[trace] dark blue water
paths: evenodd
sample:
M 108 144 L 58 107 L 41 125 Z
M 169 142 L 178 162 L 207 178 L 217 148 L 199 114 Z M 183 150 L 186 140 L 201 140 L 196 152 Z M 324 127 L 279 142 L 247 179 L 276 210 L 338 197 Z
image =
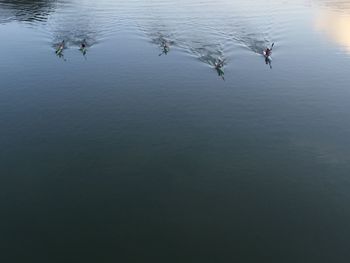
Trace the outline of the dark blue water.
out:
M 350 212 L 350 88 L 350 1 L 325 1 L 181 0 L 177 1 L 143 0 L 122 1 L 104 0 L 0 0 L 0 262 L 292 262 L 349 262 Z M 266 64 L 261 52 L 274 42 L 272 61 Z M 220 76 L 213 66 L 219 58 L 225 62 Z M 59 57 L 54 51 L 62 40 L 67 44 Z M 87 45 L 86 54 L 78 50 L 84 39 Z

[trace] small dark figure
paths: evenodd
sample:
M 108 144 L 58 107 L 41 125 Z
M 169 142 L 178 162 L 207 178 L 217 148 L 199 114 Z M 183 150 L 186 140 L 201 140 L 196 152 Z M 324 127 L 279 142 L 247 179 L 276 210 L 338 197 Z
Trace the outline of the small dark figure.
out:
M 271 48 L 268 48 L 268 47 L 263 51 L 263 55 L 266 57 L 264 58 L 269 57 L 270 57 L 272 53 L 272 48 L 273 50 L 274 43 L 272 43 Z
M 63 40 L 58 46 L 56 50 L 56 54 L 59 55 L 61 55 L 65 47 L 65 40 Z
M 85 56 L 87 51 L 87 47 L 86 40 L 84 39 L 81 44 L 79 49 L 83 54 Z
M 271 57 L 272 51 L 274 44 L 275 43 L 272 43 L 271 48 L 266 48 L 263 52 L 264 58 L 265 56 L 265 61 L 266 65 L 269 65 L 272 70 L 272 66 L 271 63 L 272 59 Z
M 56 55 L 60 58 L 61 58 L 65 61 L 67 60 L 64 58 L 64 54 L 63 52 L 65 48 L 65 41 L 63 40 L 58 46 L 55 51 Z
M 270 48 L 266 48 L 264 52 L 265 57 L 269 57 L 270 56 L 272 52 Z
M 224 62 L 221 58 L 217 58 L 219 59 L 214 63 L 216 69 L 219 69 L 223 67 L 224 66 Z
M 163 40 L 160 46 L 162 49 L 162 53 L 159 54 L 159 56 L 163 55 L 163 54 L 167 55 L 167 54 L 170 50 L 170 45 L 168 41 L 167 40 Z
M 80 49 L 81 48 L 82 49 L 86 48 L 86 40 L 84 39 L 81 43 Z
M 219 76 L 224 80 L 225 80 L 224 77 L 224 69 L 223 71 L 224 62 L 221 58 L 217 58 L 219 59 L 214 63 L 215 70 L 217 71 L 218 75 Z

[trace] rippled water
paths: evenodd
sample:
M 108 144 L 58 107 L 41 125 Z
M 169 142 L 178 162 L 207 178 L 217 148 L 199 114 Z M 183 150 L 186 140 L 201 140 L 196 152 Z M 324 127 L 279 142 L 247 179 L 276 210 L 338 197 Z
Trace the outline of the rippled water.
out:
M 343 0 L 254 1 L 250 0 L 164 0 L 97 1 L 87 0 L 0 0 L 0 210 L 0 245 L 3 262 L 309 262 L 349 262 L 348 239 L 350 235 L 350 138 L 349 77 L 350 63 L 350 2 Z M 274 42 L 271 64 L 265 62 L 262 51 Z M 66 46 L 58 56 L 55 51 L 63 39 Z M 224 61 L 223 69 L 215 70 L 214 64 L 220 59 Z M 87 45 L 85 52 L 78 50 L 84 39 Z

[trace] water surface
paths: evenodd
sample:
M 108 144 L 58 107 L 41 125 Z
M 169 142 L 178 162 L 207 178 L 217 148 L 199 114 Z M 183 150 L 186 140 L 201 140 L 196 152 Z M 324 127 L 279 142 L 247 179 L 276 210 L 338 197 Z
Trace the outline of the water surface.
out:
M 321 0 L 276 1 L 230 0 L 181 0 L 177 1 L 143 0 L 120 1 L 106 0 L 0 0 L 0 185 L 1 193 L 0 245 L 4 262 L 296 262 L 349 262 L 350 212 L 350 138 L 349 77 L 350 63 L 350 2 Z M 266 64 L 261 51 L 274 42 L 271 66 Z M 219 57 L 224 61 L 224 76 L 219 76 L 213 65 Z M 55 54 L 56 47 L 63 39 L 67 43 L 61 57 Z M 86 55 L 78 50 L 84 38 L 87 43 Z M 169 49 L 164 53 L 165 42 Z

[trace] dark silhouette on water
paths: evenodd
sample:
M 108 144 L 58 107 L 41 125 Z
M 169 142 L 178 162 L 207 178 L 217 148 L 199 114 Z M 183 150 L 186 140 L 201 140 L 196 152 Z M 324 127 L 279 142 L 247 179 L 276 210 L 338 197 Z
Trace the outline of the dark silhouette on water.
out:
M 64 57 L 64 52 L 63 52 L 66 46 L 65 44 L 65 40 L 64 40 L 60 43 L 59 43 L 57 47 L 55 52 L 58 57 L 63 59 L 65 62 L 66 60 Z
M 266 65 L 269 65 L 272 70 L 272 66 L 271 64 L 272 60 L 271 55 L 272 55 L 272 51 L 274 44 L 273 42 L 270 48 L 267 47 L 263 52 L 263 57 L 264 55 Z
M 57 56 L 58 55 L 62 54 L 65 47 L 65 40 L 63 40 L 58 46 L 55 52 L 56 52 Z
M 165 39 L 163 39 L 160 45 L 160 47 L 162 50 L 162 52 L 158 55 L 161 56 L 164 54 L 167 55 L 167 54 L 170 50 L 170 42 Z
M 219 76 L 224 80 L 225 80 L 224 76 L 224 72 L 223 68 L 224 64 L 224 59 L 223 61 L 220 57 L 215 61 L 214 65 L 216 72 L 217 70 L 218 76 Z
M 79 50 L 82 52 L 83 56 L 85 56 L 87 52 L 87 44 L 85 39 L 81 42 Z

